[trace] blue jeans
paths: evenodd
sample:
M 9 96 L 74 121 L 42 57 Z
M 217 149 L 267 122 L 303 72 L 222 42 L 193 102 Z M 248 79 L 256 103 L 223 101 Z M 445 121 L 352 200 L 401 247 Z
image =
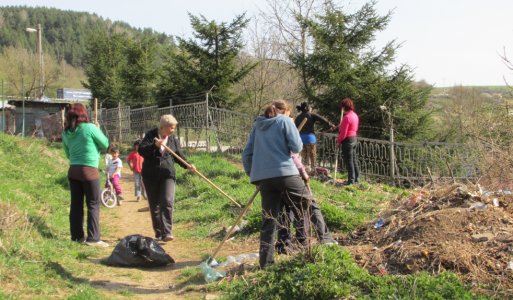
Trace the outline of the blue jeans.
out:
M 135 189 L 134 187 L 135 196 L 137 197 L 141 197 L 141 195 L 145 195 L 144 186 L 142 181 L 142 177 L 140 173 L 135 173 L 135 172 L 133 173 L 134 177 L 134 183 Z

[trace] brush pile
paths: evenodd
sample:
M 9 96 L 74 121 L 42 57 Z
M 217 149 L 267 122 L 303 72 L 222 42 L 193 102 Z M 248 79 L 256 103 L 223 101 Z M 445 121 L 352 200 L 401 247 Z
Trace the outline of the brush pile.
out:
M 467 185 L 454 183 L 435 189 L 426 189 L 416 190 L 410 198 L 397 201 L 380 213 L 380 218 L 359 228 L 340 241 L 353 255 L 358 263 L 374 274 L 409 274 L 421 271 L 437 274 L 444 271 L 451 271 L 459 274 L 461 278 L 475 288 L 488 290 L 492 287 L 498 288 L 504 293 L 513 292 L 513 194 L 509 191 L 485 192 L 477 185 Z

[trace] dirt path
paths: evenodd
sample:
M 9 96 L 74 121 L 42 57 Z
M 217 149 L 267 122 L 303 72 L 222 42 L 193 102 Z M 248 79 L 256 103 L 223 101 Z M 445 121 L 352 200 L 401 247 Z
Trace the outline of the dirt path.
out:
M 205 299 L 206 293 L 201 293 L 201 286 L 203 282 L 197 282 L 197 286 L 186 288 L 178 283 L 178 279 L 184 268 L 198 266 L 206 256 L 214 250 L 219 242 L 208 239 L 196 239 L 183 237 L 181 233 L 192 230 L 191 225 L 175 223 L 173 233 L 175 240 L 161 244 L 164 249 L 177 262 L 167 267 L 147 269 L 137 268 L 123 268 L 111 267 L 101 264 L 100 261 L 108 257 L 120 239 L 131 234 L 139 234 L 150 237 L 154 237 L 149 212 L 138 212 L 138 209 L 147 207 L 148 203 L 143 199 L 137 202 L 134 195 L 133 177 L 129 169 L 123 168 L 121 184 L 125 199 L 121 206 L 110 209 L 102 209 L 101 214 L 102 238 L 111 245 L 102 252 L 102 256 L 90 259 L 91 263 L 97 264 L 98 268 L 94 275 L 90 278 L 90 282 L 113 298 L 124 298 L 128 296 L 137 299 Z M 223 247 L 218 256 L 224 256 L 258 251 L 258 241 L 250 241 L 245 243 L 228 241 Z M 208 298 L 215 298 L 215 295 L 209 295 Z

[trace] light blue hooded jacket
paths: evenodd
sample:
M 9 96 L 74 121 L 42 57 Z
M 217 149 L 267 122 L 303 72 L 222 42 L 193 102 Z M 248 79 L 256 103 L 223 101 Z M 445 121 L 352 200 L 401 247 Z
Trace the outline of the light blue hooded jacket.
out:
M 256 119 L 246 145 L 243 151 L 242 156 L 243 164 L 246 174 L 250 176 L 250 182 L 254 182 L 270 178 L 296 175 L 300 174 L 291 157 L 291 152 L 298 153 L 301 151 L 303 145 L 298 131 L 294 123 L 290 117 L 280 114 L 275 117 L 271 118 L 260 116 Z

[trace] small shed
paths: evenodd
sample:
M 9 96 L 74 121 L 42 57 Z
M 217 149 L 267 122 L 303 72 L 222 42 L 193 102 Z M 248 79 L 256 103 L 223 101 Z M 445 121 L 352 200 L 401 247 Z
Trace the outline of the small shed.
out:
M 78 101 L 65 101 L 46 98 L 42 100 L 8 100 L 9 105 L 15 106 L 15 134 L 21 134 L 24 127 L 24 136 L 45 137 L 51 140 L 56 140 L 60 139 L 64 122 L 64 112 L 70 103 L 75 103 Z

